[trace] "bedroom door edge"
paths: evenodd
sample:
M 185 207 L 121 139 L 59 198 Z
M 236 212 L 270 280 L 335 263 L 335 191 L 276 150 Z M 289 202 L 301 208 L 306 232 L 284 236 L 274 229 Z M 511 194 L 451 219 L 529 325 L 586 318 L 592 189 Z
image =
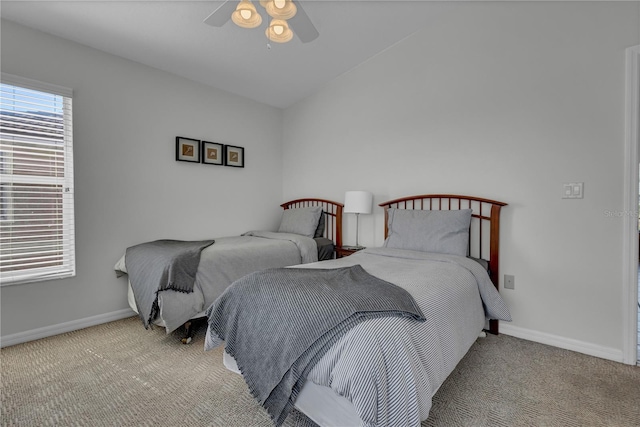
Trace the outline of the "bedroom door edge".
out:
M 638 236 L 638 192 L 640 128 L 640 45 L 626 49 L 625 146 L 624 189 L 624 212 L 630 213 L 623 216 L 623 302 L 623 363 L 635 366 L 638 362 L 637 346 L 638 342 L 638 261 L 639 257 Z

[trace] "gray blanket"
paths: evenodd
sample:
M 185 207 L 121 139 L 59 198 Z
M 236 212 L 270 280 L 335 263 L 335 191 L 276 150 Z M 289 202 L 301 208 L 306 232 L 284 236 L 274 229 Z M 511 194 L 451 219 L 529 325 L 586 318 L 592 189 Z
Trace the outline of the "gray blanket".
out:
M 367 319 L 386 316 L 403 316 L 424 322 L 424 316 L 411 295 L 402 288 L 370 275 L 359 265 L 349 267 L 323 270 L 296 268 L 270 269 L 248 275 L 234 282 L 207 310 L 209 321 L 208 342 L 225 341 L 225 349 L 236 361 L 253 395 L 265 408 L 279 427 L 290 411 L 309 371 L 328 349 L 353 326 Z M 269 332 L 276 329 L 285 330 L 277 336 Z M 241 310 L 247 307 L 253 308 L 240 315 Z
M 141 244 L 127 248 L 125 255 L 125 262 L 139 315 L 146 329 L 156 316 L 158 311 L 158 291 L 171 290 L 188 293 L 193 292 L 193 288 L 202 250 L 213 244 L 215 240 L 197 241 L 158 240 Z

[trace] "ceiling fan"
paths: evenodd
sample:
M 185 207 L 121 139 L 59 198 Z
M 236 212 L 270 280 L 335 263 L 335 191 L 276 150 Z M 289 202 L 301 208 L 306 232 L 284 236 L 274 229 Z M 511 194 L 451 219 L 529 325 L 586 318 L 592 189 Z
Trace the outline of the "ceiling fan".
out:
M 267 18 L 272 18 L 268 24 L 265 33 L 269 40 L 282 43 L 291 40 L 294 32 L 303 43 L 307 43 L 317 39 L 319 33 L 302 7 L 300 1 L 286 0 L 258 0 L 264 8 L 264 12 L 268 14 Z M 262 23 L 262 17 L 250 0 L 227 0 L 205 19 L 204 23 L 217 27 L 221 27 L 230 19 L 239 26 L 246 28 L 256 28 Z

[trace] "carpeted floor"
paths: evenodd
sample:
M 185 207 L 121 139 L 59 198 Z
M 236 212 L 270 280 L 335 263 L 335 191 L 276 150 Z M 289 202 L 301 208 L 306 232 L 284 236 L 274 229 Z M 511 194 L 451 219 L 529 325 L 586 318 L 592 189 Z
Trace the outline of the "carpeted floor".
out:
M 1 426 L 271 426 L 269 418 L 250 396 L 241 377 L 226 370 L 222 363 L 221 348 L 208 352 L 203 351 L 204 330 L 199 331 L 192 345 L 181 345 L 179 333 L 167 336 L 162 329 L 144 330 L 137 317 L 118 321 L 0 350 L 1 376 Z M 480 338 L 434 397 L 430 416 L 423 426 L 640 426 L 640 368 L 608 361 L 507 336 Z M 299 412 L 293 412 L 284 423 L 288 427 L 316 426 Z

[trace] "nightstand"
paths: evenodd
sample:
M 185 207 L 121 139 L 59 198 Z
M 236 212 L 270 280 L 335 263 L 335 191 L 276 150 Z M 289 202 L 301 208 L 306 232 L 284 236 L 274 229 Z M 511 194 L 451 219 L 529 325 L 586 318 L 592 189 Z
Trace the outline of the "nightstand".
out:
M 365 249 L 364 247 L 360 246 L 361 247 L 349 246 L 343 246 L 341 247 L 335 247 L 336 257 L 336 259 L 348 256 L 360 250 Z

